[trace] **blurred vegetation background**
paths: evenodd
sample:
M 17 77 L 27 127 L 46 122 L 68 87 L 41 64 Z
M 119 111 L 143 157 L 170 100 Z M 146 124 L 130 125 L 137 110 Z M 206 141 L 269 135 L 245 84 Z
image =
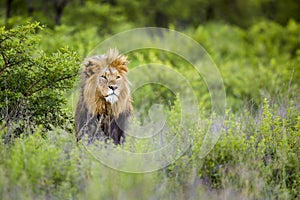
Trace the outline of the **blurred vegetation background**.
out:
M 176 0 L 172 1 L 168 0 L 164 0 L 157 2 L 149 0 L 142 1 L 134 0 L 53 0 L 46 1 L 31 0 L 1 0 L 2 16 L 6 24 L 14 17 L 29 18 L 39 21 L 52 27 L 56 25 L 85 25 L 87 26 L 104 25 L 100 28 L 108 29 L 110 23 L 123 22 L 131 23 L 137 26 L 146 26 L 167 27 L 174 26 L 178 29 L 191 26 L 196 28 L 200 24 L 206 23 L 212 21 L 220 21 L 236 25 L 245 28 L 250 26 L 259 20 L 266 19 L 278 22 L 280 24 L 285 25 L 291 18 L 297 21 L 300 20 L 299 12 L 300 6 L 298 0 L 286 0 L 285 2 L 273 0 L 236 0 L 232 1 L 226 0 L 185 0 L 187 1 Z
M 159 1 L 147 0 L 44 0 L 0 0 L 0 7 L 0 135 L 3 140 L 0 145 L 0 199 L 138 199 L 223 199 L 300 199 L 300 145 L 300 2 L 296 0 L 163 0 Z M 199 77 L 195 77 L 195 71 L 187 61 L 167 52 L 152 49 L 129 52 L 128 56 L 131 61 L 130 68 L 153 61 L 174 68 L 188 79 L 198 98 L 202 118 L 200 127 L 191 127 L 188 131 L 194 141 L 189 150 L 178 161 L 163 169 L 149 174 L 129 174 L 113 170 L 100 164 L 87 154 L 81 144 L 76 144 L 73 135 L 73 114 L 76 97 L 72 92 L 78 87 L 80 63 L 98 44 L 114 34 L 134 28 L 147 26 L 162 27 L 180 31 L 194 39 L 206 49 L 220 70 L 225 86 L 227 102 L 227 109 L 221 137 L 211 152 L 204 158 L 199 157 L 203 136 L 211 132 L 210 96 L 204 81 Z M 170 138 L 182 130 L 179 126 L 180 114 L 175 95 L 166 88 L 158 85 L 149 85 L 134 94 L 134 104 L 135 110 L 144 112 L 136 114 L 147 121 L 147 111 L 155 102 L 169 105 Z M 147 152 L 151 147 L 147 146 L 147 141 L 137 141 L 129 137 L 124 147 L 117 147 L 136 152 Z M 164 143 L 157 138 L 151 142 L 154 148 Z

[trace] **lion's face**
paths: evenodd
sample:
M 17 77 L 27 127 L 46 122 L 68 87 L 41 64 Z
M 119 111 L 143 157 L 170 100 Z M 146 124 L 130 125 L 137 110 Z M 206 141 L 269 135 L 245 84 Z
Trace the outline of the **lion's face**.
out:
M 109 50 L 106 55 L 100 55 L 86 58 L 83 63 L 82 79 L 83 87 L 83 92 L 82 101 L 86 106 L 90 113 L 97 114 L 103 114 L 105 113 L 110 115 L 117 116 L 121 113 L 127 112 L 130 113 L 132 109 L 130 92 L 129 83 L 126 76 L 128 71 L 127 63 L 128 65 L 127 57 L 119 54 L 117 50 Z
M 120 74 L 118 70 L 110 67 L 111 68 L 106 68 L 101 71 L 98 76 L 98 88 L 101 94 L 102 94 L 106 101 L 112 104 L 113 104 L 119 100 L 120 94 L 121 92 L 124 88 L 124 80 L 122 74 Z

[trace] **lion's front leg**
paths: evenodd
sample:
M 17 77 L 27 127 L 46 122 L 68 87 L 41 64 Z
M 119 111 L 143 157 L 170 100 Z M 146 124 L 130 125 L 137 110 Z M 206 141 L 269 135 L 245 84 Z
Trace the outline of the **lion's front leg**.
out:
M 111 137 L 116 145 L 119 144 L 123 144 L 123 143 L 125 140 L 125 132 L 127 128 L 129 114 L 123 113 L 121 114 L 120 114 L 118 118 L 112 121 L 111 125 L 111 129 L 110 133 Z
M 122 144 L 125 140 L 125 131 L 120 128 L 115 121 L 112 124 L 110 132 L 110 136 L 113 140 L 115 145 Z

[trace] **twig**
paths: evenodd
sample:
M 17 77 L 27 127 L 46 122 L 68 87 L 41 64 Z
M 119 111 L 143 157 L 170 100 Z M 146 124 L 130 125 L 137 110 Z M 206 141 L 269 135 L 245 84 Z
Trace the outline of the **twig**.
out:
M 35 86 L 42 80 L 43 80 L 44 77 L 42 75 L 42 77 L 30 85 L 29 87 L 24 94 L 24 96 L 27 96 L 31 93 L 29 93 L 31 89 Z
M 2 51 L 1 54 L 5 63 L 4 67 L 0 70 L 0 77 L 1 75 L 4 71 L 6 69 L 11 66 L 16 65 L 17 65 L 25 60 L 26 59 L 22 59 L 14 63 L 9 63 L 6 58 L 4 54 L 3 53 Z
M 0 76 L 2 74 L 4 70 L 10 66 L 10 62 L 9 64 L 4 54 L 3 53 L 2 51 L 1 54 L 5 64 L 4 66 L 0 71 Z
M 37 89 L 30 93 L 24 94 L 26 97 L 29 96 L 33 95 L 33 94 L 42 90 L 49 87 L 50 86 L 51 86 L 52 81 L 50 84 L 47 84 Z M 70 78 L 74 77 L 74 75 L 70 75 L 70 76 L 63 77 L 55 81 L 53 81 L 54 83 L 62 81 Z

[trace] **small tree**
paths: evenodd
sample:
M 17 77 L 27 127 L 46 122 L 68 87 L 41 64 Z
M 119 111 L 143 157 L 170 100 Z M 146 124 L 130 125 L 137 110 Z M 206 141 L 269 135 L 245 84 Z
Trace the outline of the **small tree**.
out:
M 68 113 L 62 109 L 66 101 L 64 93 L 72 87 L 78 72 L 78 57 L 75 53 L 67 49 L 62 49 L 51 55 L 46 55 L 43 51 L 38 49 L 38 38 L 37 31 L 44 28 L 37 23 L 33 23 L 8 30 L 4 27 L 0 28 L 0 86 L 1 90 L 0 95 L 0 121 L 3 121 L 7 129 L 6 139 L 11 138 L 16 136 L 26 128 L 41 124 L 46 128 L 50 128 L 50 124 L 57 126 L 65 122 L 68 118 Z

